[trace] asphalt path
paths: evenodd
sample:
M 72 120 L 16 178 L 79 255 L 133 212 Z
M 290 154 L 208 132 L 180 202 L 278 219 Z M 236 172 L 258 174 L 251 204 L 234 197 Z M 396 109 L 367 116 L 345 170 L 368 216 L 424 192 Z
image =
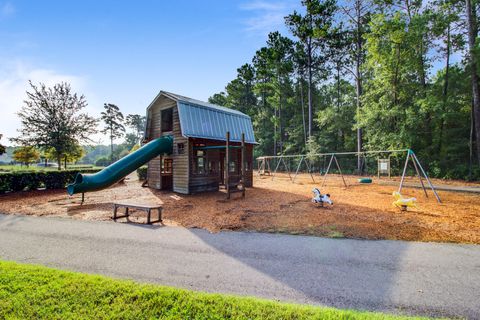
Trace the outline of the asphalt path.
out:
M 0 215 L 0 259 L 37 264 L 69 270 L 105 275 L 202 291 L 254 296 L 283 301 L 403 314 L 480 319 L 480 246 L 396 241 L 374 241 L 238 232 L 209 233 L 203 230 L 107 222 L 89 222 L 70 219 Z

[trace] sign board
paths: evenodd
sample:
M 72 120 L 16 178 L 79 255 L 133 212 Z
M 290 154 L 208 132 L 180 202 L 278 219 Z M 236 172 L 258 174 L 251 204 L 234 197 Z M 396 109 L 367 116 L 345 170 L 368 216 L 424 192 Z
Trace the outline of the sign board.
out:
M 388 175 L 390 178 L 390 159 L 378 159 L 378 176 L 379 178 L 381 174 Z

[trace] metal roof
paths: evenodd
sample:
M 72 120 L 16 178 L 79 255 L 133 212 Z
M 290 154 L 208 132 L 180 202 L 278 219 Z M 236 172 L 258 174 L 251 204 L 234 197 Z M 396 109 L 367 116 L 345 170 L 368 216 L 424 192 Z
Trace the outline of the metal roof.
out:
M 193 99 L 161 90 L 155 101 L 159 97 L 163 95 L 177 102 L 180 123 L 183 137 L 201 138 L 226 141 L 226 132 L 230 131 L 230 140 L 236 142 L 240 142 L 242 131 L 245 135 L 245 142 L 248 143 L 256 144 L 251 118 L 247 115 L 239 111 L 216 105 Z

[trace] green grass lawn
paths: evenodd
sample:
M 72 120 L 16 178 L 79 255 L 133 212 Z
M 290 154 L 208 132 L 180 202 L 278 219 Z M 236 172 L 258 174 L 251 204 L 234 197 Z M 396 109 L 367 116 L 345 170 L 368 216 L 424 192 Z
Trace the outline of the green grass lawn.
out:
M 382 314 L 281 303 L 266 300 L 225 295 L 201 293 L 163 286 L 141 284 L 130 281 L 113 279 L 107 277 L 62 271 L 44 267 L 0 261 L 0 319 L 150 319 L 154 318 L 171 319 L 415 319 Z

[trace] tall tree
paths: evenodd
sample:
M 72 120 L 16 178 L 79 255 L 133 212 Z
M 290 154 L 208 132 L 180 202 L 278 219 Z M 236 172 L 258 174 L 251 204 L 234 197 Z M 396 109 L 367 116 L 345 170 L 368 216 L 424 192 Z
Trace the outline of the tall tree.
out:
M 0 155 L 4 154 L 6 151 L 5 145 L 4 147 L 1 143 L 0 145 Z M 3 135 L 1 133 L 0 135 L 0 139 L 1 139 Z
M 253 66 L 250 64 L 245 64 L 237 69 L 237 78 L 233 80 L 226 86 L 226 90 L 228 98 L 228 106 L 248 114 L 255 111 L 257 100 L 253 90 L 254 86 L 255 72 Z
M 342 9 L 347 16 L 349 25 L 348 27 L 352 37 L 351 36 L 352 49 L 349 53 L 350 59 L 354 66 L 353 70 L 349 68 L 348 69 L 354 77 L 356 90 L 356 118 L 358 123 L 359 116 L 361 112 L 363 89 L 363 65 L 366 53 L 365 50 L 365 35 L 368 31 L 368 24 L 370 19 L 373 2 L 370 0 L 349 0 Z M 361 152 L 363 149 L 363 129 L 357 122 L 356 126 L 357 136 L 357 141 L 356 148 L 357 152 Z M 357 170 L 362 171 L 362 158 L 359 154 L 357 158 Z
M 92 142 L 90 136 L 98 131 L 96 130 L 97 120 L 85 113 L 80 113 L 87 105 L 86 99 L 83 95 L 79 96 L 72 92 L 70 85 L 66 83 L 57 84 L 52 87 L 48 88 L 41 82 L 38 86 L 29 81 L 32 91 L 27 93 L 27 100 L 24 101 L 24 105 L 18 114 L 21 120 L 20 136 L 10 140 L 25 146 L 35 146 L 39 148 L 46 149 L 53 148 L 60 171 L 61 161 L 64 155 L 70 151 L 72 145 L 80 144 L 82 142 Z
M 283 128 L 282 110 L 286 103 L 289 78 L 293 70 L 292 58 L 294 51 L 294 42 L 290 39 L 281 35 L 279 32 L 273 32 L 269 34 L 267 42 L 267 49 L 270 54 L 268 58 L 274 74 L 273 78 L 273 86 L 275 89 L 276 101 L 274 104 L 274 115 L 275 119 L 274 124 L 274 134 L 278 139 L 280 154 L 283 154 L 284 126 Z M 274 146 L 274 154 L 278 154 L 276 143 Z
M 272 81 L 274 77 L 272 66 L 270 62 L 271 53 L 269 48 L 263 47 L 256 51 L 255 55 L 252 60 L 253 66 L 255 70 L 255 79 L 254 92 L 258 99 L 256 111 L 254 118 L 254 129 L 258 132 L 256 136 L 261 146 L 256 150 L 261 154 L 276 154 L 276 143 L 275 116 L 271 104 L 271 98 L 274 94 L 275 90 Z
M 326 39 L 330 33 L 330 28 L 332 27 L 334 14 L 336 10 L 336 2 L 333 0 L 302 0 L 302 5 L 307 8 L 304 16 L 296 11 L 284 18 L 285 22 L 294 36 L 298 38 L 299 42 L 302 43 L 307 59 L 306 67 L 307 71 L 308 91 L 308 137 L 312 136 L 313 124 L 313 92 L 315 68 L 325 61 L 320 58 L 326 58 L 320 54 L 326 43 Z
M 101 118 L 105 124 L 104 129 L 100 131 L 105 134 L 108 134 L 110 141 L 111 152 L 110 157 L 111 162 L 113 162 L 114 155 L 113 144 L 114 140 L 123 136 L 125 132 L 125 128 L 123 124 L 124 120 L 124 117 L 122 113 L 116 105 L 108 103 L 109 104 L 105 103 L 104 106 L 105 111 L 101 111 Z
M 146 123 L 146 118 L 147 117 L 136 114 L 130 114 L 126 117 L 125 121 L 127 125 L 135 131 L 137 138 L 141 138 L 144 134 Z
M 225 106 L 228 104 L 228 100 L 226 95 L 225 92 L 221 92 L 219 93 L 215 93 L 213 96 L 209 97 L 208 102 L 214 104 L 221 106 Z
M 437 111 L 439 114 L 439 120 L 438 137 L 436 145 L 436 153 L 441 154 L 443 147 L 443 143 L 444 129 L 447 116 L 447 111 L 449 102 L 451 58 L 452 53 L 456 49 L 463 49 L 462 35 L 456 31 L 460 18 L 459 12 L 463 10 L 459 4 L 463 5 L 463 1 L 455 0 L 435 0 L 431 5 L 432 16 L 431 17 L 431 26 L 434 37 L 439 41 L 438 52 L 440 55 L 439 59 L 445 59 L 444 72 L 442 90 L 442 98 L 441 103 L 437 104 L 441 107 Z
M 472 110 L 475 126 L 475 132 L 477 152 L 477 159 L 480 166 L 480 92 L 478 71 L 477 69 L 478 65 L 476 53 L 476 40 L 478 36 L 478 28 L 476 18 L 472 6 L 472 0 L 465 0 L 465 7 L 467 20 L 468 36 L 468 48 L 469 52 L 468 57 L 470 66 L 471 78 L 472 93 L 473 99 L 473 112 Z

